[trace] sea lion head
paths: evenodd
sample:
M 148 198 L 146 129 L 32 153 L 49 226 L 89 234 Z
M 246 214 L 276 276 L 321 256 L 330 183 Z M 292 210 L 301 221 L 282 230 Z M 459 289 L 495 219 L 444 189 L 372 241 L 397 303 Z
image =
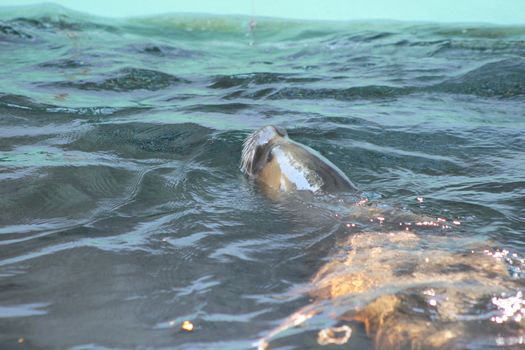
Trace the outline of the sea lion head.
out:
M 245 139 L 242 152 L 240 167 L 241 171 L 253 179 L 274 191 L 281 192 L 307 191 L 313 193 L 325 193 L 354 192 L 356 188 L 343 172 L 327 159 L 317 152 L 305 145 L 290 139 L 285 129 L 270 125 L 262 128 L 252 133 Z
M 251 177 L 253 177 L 256 173 L 257 166 L 261 161 L 271 145 L 276 143 L 281 139 L 288 138 L 288 134 L 285 129 L 277 126 L 269 125 L 255 131 L 246 138 L 243 144 L 240 167 L 241 171 Z

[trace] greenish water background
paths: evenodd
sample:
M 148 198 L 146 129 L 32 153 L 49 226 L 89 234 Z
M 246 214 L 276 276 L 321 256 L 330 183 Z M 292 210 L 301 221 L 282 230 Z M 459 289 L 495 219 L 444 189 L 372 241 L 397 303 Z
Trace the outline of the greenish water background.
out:
M 480 22 L 495 23 L 504 25 L 513 24 L 525 24 L 525 20 L 522 15 L 525 11 L 525 3 L 520 0 L 507 0 L 502 3 L 488 0 L 428 0 L 421 2 L 410 0 L 400 0 L 396 1 L 382 0 L 371 1 L 361 0 L 326 0 L 322 2 L 311 0 L 289 0 L 285 1 L 271 0 L 231 0 L 225 1 L 203 0 L 196 1 L 176 0 L 151 0 L 146 3 L 139 1 L 111 0 L 56 0 L 51 3 L 69 7 L 75 10 L 100 16 L 117 17 L 156 15 L 170 13 L 202 13 L 214 15 L 246 15 L 260 17 L 274 17 L 317 20 L 363 20 L 384 19 L 408 21 L 461 22 Z M 33 5 L 43 2 L 32 0 L 0 0 L 0 5 L 8 6 Z
M 522 258 L 525 254 L 525 25 L 447 24 L 382 21 L 327 22 L 258 18 L 255 29 L 250 30 L 250 16 L 166 15 L 126 19 L 99 18 L 52 6 L 0 10 L 0 346 L 7 349 L 23 346 L 30 349 L 118 349 L 122 348 L 245 349 L 294 311 L 309 303 L 307 296 L 297 292 L 333 253 L 337 243 L 349 236 L 347 206 L 322 199 L 313 210 L 308 202 L 293 208 L 270 200 L 238 171 L 242 140 L 254 129 L 270 123 L 286 127 L 292 138 L 314 148 L 332 161 L 359 186 L 363 196 L 380 205 L 407 209 L 419 215 L 441 216 L 463 222 L 452 230 L 425 231 L 420 234 L 449 238 L 449 251 L 461 249 L 458 237 L 484 243 L 493 252 L 506 249 L 517 257 L 508 263 L 518 285 L 523 278 Z M 502 348 L 519 349 L 523 323 L 510 321 L 496 328 L 489 318 L 501 312 L 488 300 L 465 312 L 463 321 L 473 330 L 465 348 L 490 349 L 503 342 Z M 279 339 L 280 348 L 316 348 L 316 332 L 332 321 L 322 318 Z M 356 324 L 349 346 L 361 349 L 372 348 L 372 342 Z M 198 326 L 194 333 L 179 332 L 178 325 L 188 318 Z M 361 222 L 360 230 L 392 230 Z M 359 306 L 369 296 L 353 300 Z M 524 289 L 512 287 L 513 296 Z

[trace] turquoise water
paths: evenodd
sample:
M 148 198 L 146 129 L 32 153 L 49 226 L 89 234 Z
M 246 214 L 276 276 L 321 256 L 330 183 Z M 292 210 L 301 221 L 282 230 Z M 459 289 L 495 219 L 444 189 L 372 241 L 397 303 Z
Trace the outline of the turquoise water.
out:
M 432 287 L 447 299 L 452 288 L 418 277 L 404 289 L 388 284 L 318 308 L 324 312 L 301 326 L 278 335 L 270 348 L 318 348 L 317 331 L 344 321 L 331 316 L 364 308 L 376 296 L 392 292 L 408 301 L 402 313 L 444 327 L 449 323 L 466 328 L 454 348 L 476 349 L 520 349 L 525 341 L 525 306 L 522 302 L 525 237 L 525 27 L 391 22 L 307 22 L 258 18 L 250 30 L 250 18 L 173 15 L 118 20 L 92 17 L 55 7 L 0 10 L 0 345 L 5 349 L 53 349 L 246 349 L 300 308 L 313 303 L 306 291 L 318 268 L 335 257 L 348 237 L 365 232 L 398 231 L 396 224 L 369 222 L 373 208 L 398 208 L 419 216 L 445 218 L 450 228 L 415 229 L 420 256 L 433 256 L 428 249 L 439 239 L 439 255 L 476 249 L 500 256 L 509 272 L 498 289 L 480 289 L 484 297 L 468 298 L 462 284 L 454 286 L 464 302 L 454 306 L 460 311 L 448 320 L 431 312 L 436 305 L 413 302 Z M 349 201 L 335 197 L 302 199 L 293 205 L 268 198 L 238 170 L 243 139 L 253 130 L 269 123 L 285 127 L 292 138 L 317 150 L 349 176 L 369 202 L 358 216 Z M 359 322 L 349 321 L 353 331 L 348 346 L 358 349 L 374 349 L 374 339 Z M 493 320 L 506 312 L 490 298 L 516 296 L 514 313 L 501 324 Z M 184 319 L 195 324 L 193 333 L 179 330 Z M 472 271 L 473 285 L 479 276 Z M 401 262 L 408 254 L 395 256 Z

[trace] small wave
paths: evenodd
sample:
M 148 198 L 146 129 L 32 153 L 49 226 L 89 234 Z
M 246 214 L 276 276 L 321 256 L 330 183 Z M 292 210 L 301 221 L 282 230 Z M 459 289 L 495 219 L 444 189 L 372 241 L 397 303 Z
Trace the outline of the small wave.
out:
M 393 99 L 410 93 L 412 89 L 384 86 L 364 86 L 362 87 L 353 87 L 345 89 L 312 89 L 293 87 L 287 87 L 279 90 L 267 97 L 270 99 L 305 99 L 309 100 L 322 99 L 331 99 L 348 101 L 364 99 Z
M 349 36 L 347 39 L 350 42 L 369 42 L 378 41 L 382 39 L 390 38 L 396 35 L 396 33 L 388 32 L 366 31 L 368 32 L 361 33 L 354 35 Z
M 116 27 L 100 23 L 93 21 L 94 17 L 78 15 L 71 11 L 64 9 L 66 11 L 70 12 L 70 14 L 54 13 L 47 15 L 42 15 L 34 17 L 20 17 L 10 20 L 9 23 L 25 27 L 39 30 L 62 31 L 72 31 L 103 30 L 109 32 L 117 32 Z
M 200 55 L 197 51 L 193 50 L 184 49 L 180 47 L 176 47 L 171 45 L 162 45 L 142 44 L 125 47 L 125 51 L 129 53 L 135 53 L 135 52 L 156 57 L 163 57 L 181 59 L 189 59 L 198 57 Z
M 235 87 L 245 87 L 250 84 L 261 85 L 266 84 L 281 83 L 285 82 L 290 83 L 303 83 L 320 81 L 320 78 L 310 77 L 302 77 L 294 75 L 289 75 L 266 72 L 256 73 L 233 75 L 228 75 L 216 77 L 208 87 L 216 89 L 225 89 Z
M 63 122 L 70 123 L 75 119 L 88 119 L 91 121 L 100 119 L 103 117 L 122 117 L 137 114 L 151 110 L 151 107 L 143 106 L 116 107 L 104 106 L 68 107 L 39 102 L 26 96 L 8 94 L 2 95 L 0 92 L 0 112 L 5 111 L 7 115 L 10 115 L 23 118 L 27 124 L 16 128 L 11 127 L 11 131 L 18 130 L 13 136 L 19 133 L 24 134 L 32 134 L 29 125 L 39 127 L 45 124 L 48 126 L 32 132 L 49 133 L 55 129 L 62 128 L 58 125 L 49 125 L 49 122 Z M 63 94 L 66 98 L 70 94 Z M 28 132 L 24 133 L 23 128 Z M 73 126 L 69 125 L 66 128 Z
M 101 90 L 123 92 L 137 90 L 144 90 L 157 91 L 178 83 L 190 83 L 187 80 L 162 72 L 154 70 L 133 68 L 124 68 L 114 73 L 112 77 L 99 81 L 86 81 L 64 82 L 59 82 L 52 84 L 57 86 L 64 87 L 75 88 L 83 90 Z
M 503 26 L 480 24 L 481 25 L 452 24 L 445 26 L 441 26 L 434 24 L 433 25 L 419 26 L 422 30 L 425 26 L 429 33 L 436 35 L 447 37 L 479 39 L 485 38 L 488 39 L 509 39 L 519 37 L 525 35 L 525 26 L 516 25 L 510 26 Z
M 230 100 L 239 98 L 260 99 L 264 98 L 273 93 L 276 91 L 276 88 L 262 88 L 264 89 L 259 89 L 255 91 L 249 91 L 239 90 L 229 94 L 223 96 L 223 99 Z
M 495 62 L 488 63 L 467 73 L 429 88 L 430 91 L 444 92 L 458 94 L 467 94 L 485 97 L 491 97 L 510 98 L 525 95 L 525 59 L 507 59 Z
M 451 57 L 453 56 L 458 57 L 469 57 L 474 54 L 479 55 L 483 55 L 490 57 L 496 53 L 501 54 L 509 54 L 518 55 L 524 57 L 525 55 L 525 41 L 521 40 L 506 41 L 500 40 L 495 41 L 493 40 L 485 39 L 483 40 L 444 40 L 434 51 L 430 53 L 430 56 Z
M 69 69 L 84 68 L 90 66 L 88 63 L 82 60 L 76 59 L 58 59 L 60 60 L 55 60 L 46 62 L 39 64 L 39 67 L 44 68 L 50 68 Z
M 187 111 L 192 111 L 210 113 L 217 113 L 234 114 L 243 110 L 250 109 L 252 106 L 248 104 L 240 103 L 228 103 L 224 104 L 201 104 L 188 106 L 181 109 Z
M 0 23 L 0 39 L 4 38 L 5 39 L 13 39 L 18 40 L 20 39 L 24 40 L 33 39 L 33 36 L 25 32 L 20 29 L 18 29 L 13 26 L 5 24 L 1 22 Z
M 26 304 L 6 306 L 0 306 L 0 318 L 25 317 L 29 316 L 42 315 L 46 315 L 48 312 L 44 309 L 50 305 L 49 303 L 33 303 L 31 304 Z
M 157 159 L 162 157 L 169 159 L 180 157 L 187 157 L 195 151 L 197 146 L 205 143 L 212 130 L 195 124 L 190 123 L 170 125 L 141 123 L 127 123 L 125 124 L 102 124 L 87 132 L 72 143 L 66 146 L 71 149 L 81 150 L 87 152 L 96 152 L 102 150 L 115 152 L 123 157 L 139 159 L 144 158 L 153 158 Z
M 0 108 L 4 108 L 12 110 L 12 109 L 29 110 L 42 110 L 49 107 L 53 107 L 52 105 L 41 103 L 36 102 L 29 97 L 21 95 L 11 94 L 4 94 L 0 93 Z
M 124 116 L 144 112 L 151 108 L 145 107 L 131 107 L 121 108 L 107 107 L 101 106 L 99 107 L 49 107 L 44 110 L 47 112 L 53 114 L 71 115 L 82 116 Z

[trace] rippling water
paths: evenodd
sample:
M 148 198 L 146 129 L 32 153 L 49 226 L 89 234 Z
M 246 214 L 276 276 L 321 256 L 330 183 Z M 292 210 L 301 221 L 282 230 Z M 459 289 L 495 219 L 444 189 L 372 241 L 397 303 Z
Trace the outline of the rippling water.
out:
M 470 249 L 469 242 L 508 267 L 509 277 L 502 280 L 501 290 L 490 290 L 452 320 L 470 329 L 458 348 L 520 348 L 525 341 L 524 271 L 525 231 L 525 27 L 387 22 L 310 22 L 258 19 L 254 30 L 249 30 L 249 18 L 172 15 L 122 20 L 96 18 L 50 6 L 0 10 L 0 342 L 2 349 L 120 349 L 124 348 L 245 349 L 283 323 L 288 316 L 313 302 L 310 282 L 318 270 L 337 256 L 347 240 L 365 232 L 387 232 L 398 228 L 367 222 L 366 215 L 352 215 L 351 203 L 335 198 L 302 199 L 298 205 L 271 200 L 238 171 L 242 141 L 252 129 L 272 123 L 286 128 L 292 138 L 319 151 L 344 171 L 374 206 L 396 208 L 419 215 L 444 218 L 451 228 L 413 230 L 420 241 L 415 252 L 426 258 Z M 326 314 L 357 311 L 379 295 L 395 292 L 408 300 L 404 313 L 415 319 L 428 310 L 428 322 L 445 323 L 430 311 L 436 302 L 415 302 L 431 288 L 441 288 L 412 273 L 406 290 L 382 281 L 381 289 L 369 289 L 320 308 L 325 316 L 314 317 L 302 326 L 277 335 L 272 348 L 317 348 L 317 331 L 341 323 Z M 360 322 L 350 321 L 352 333 L 348 345 L 356 349 L 374 348 L 374 341 Z M 413 256 L 413 250 L 380 263 L 387 267 Z M 358 267 L 372 275 L 373 255 L 365 256 Z M 507 318 L 501 300 L 515 296 L 514 310 Z M 180 330 L 183 320 L 194 322 L 194 332 Z M 456 268 L 469 269 L 469 261 Z

